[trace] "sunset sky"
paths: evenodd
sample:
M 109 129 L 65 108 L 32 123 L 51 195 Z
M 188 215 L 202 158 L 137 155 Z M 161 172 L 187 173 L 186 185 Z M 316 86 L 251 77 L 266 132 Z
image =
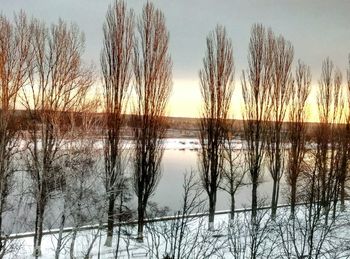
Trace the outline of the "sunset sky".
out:
M 200 108 L 200 98 L 198 72 L 201 67 L 205 48 L 205 39 L 207 35 L 218 23 L 226 26 L 227 31 L 232 40 L 234 48 L 236 92 L 233 99 L 234 117 L 240 118 L 241 99 L 240 94 L 240 83 L 241 71 L 247 67 L 247 51 L 251 25 L 257 22 L 272 28 L 275 33 L 280 33 L 294 45 L 295 54 L 294 65 L 299 58 L 312 67 L 313 83 L 314 89 L 317 84 L 320 74 L 322 60 L 328 56 L 332 59 L 336 66 L 342 70 L 344 80 L 347 63 L 347 58 L 350 51 L 350 1 L 325 1 L 301 0 L 285 1 L 277 0 L 273 1 L 193 0 L 162 0 L 152 2 L 164 12 L 168 28 L 170 32 L 170 51 L 173 61 L 173 91 L 169 105 L 169 114 L 173 116 L 193 117 L 198 115 Z M 99 69 L 99 56 L 102 44 L 102 26 L 107 8 L 112 1 L 107 0 L 0 0 L 0 9 L 7 17 L 12 17 L 13 13 L 23 9 L 30 16 L 34 16 L 49 23 L 58 21 L 59 16 L 66 21 L 76 23 L 85 34 L 86 38 L 86 47 L 85 58 L 87 62 L 94 62 L 96 69 Z M 139 14 L 143 5 L 147 1 L 135 0 L 130 0 L 126 3 Z M 315 120 L 314 92 L 310 105 L 311 113 L 310 120 Z

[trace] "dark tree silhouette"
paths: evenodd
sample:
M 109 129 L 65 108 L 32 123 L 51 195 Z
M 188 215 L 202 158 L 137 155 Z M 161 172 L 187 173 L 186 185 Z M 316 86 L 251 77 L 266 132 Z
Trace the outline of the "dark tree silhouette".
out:
M 31 121 L 28 125 L 28 136 L 25 157 L 27 169 L 32 179 L 34 196 L 36 203 L 34 246 L 33 256 L 41 256 L 41 244 L 43 228 L 44 212 L 51 193 L 61 187 L 65 180 L 61 171 L 62 165 L 60 160 L 64 155 L 65 136 L 70 132 L 71 124 L 67 115 L 84 97 L 92 82 L 91 71 L 83 66 L 81 58 L 84 42 L 83 36 L 75 25 L 68 26 L 61 20 L 48 29 L 45 24 L 36 20 L 33 22 L 32 43 L 33 62 L 30 71 L 30 83 L 23 89 L 22 102 Z
M 12 23 L 4 16 L 0 15 L 0 232 L 1 236 L 0 243 L 0 255 L 1 259 L 5 255 L 8 241 L 6 237 L 9 234 L 3 228 L 3 214 L 10 208 L 6 201 L 12 187 L 14 173 L 16 169 L 14 162 L 15 156 L 18 151 L 18 140 L 20 129 L 19 121 L 16 121 L 15 111 L 18 99 L 19 92 L 28 81 L 28 66 L 30 60 L 31 28 L 25 14 L 22 12 L 15 16 L 14 23 Z
M 104 46 L 101 55 L 101 64 L 103 75 L 105 107 L 105 130 L 104 151 L 105 173 L 105 184 L 108 202 L 107 211 L 107 238 L 105 244 L 107 246 L 111 246 L 113 234 L 114 214 L 115 201 L 121 188 L 119 188 L 123 181 L 123 176 L 125 168 L 125 156 L 125 151 L 123 154 L 123 143 L 121 137 L 121 128 L 125 122 L 124 114 L 126 109 L 130 86 L 130 82 L 132 74 L 132 57 L 134 41 L 134 16 L 132 11 L 128 11 L 126 5 L 123 1 L 116 1 L 114 5 L 110 6 L 106 15 L 106 21 L 103 28 L 104 36 Z
M 287 177 L 286 175 L 287 182 L 290 187 L 290 195 L 291 213 L 293 217 L 295 213 L 295 207 L 297 199 L 297 185 L 300 174 L 305 170 L 305 156 L 307 151 L 306 146 L 307 126 L 306 122 L 307 116 L 306 106 L 308 97 L 310 93 L 311 75 L 310 67 L 299 61 L 296 69 L 295 80 L 291 94 L 291 99 L 289 117 L 288 137 L 290 144 L 290 148 L 288 154 L 288 158 Z
M 168 52 L 169 34 L 166 27 L 164 15 L 160 10 L 156 9 L 152 3 L 147 3 L 144 7 L 142 13 L 137 22 L 138 40 L 134 50 L 134 55 L 135 93 L 136 97 L 135 114 L 133 120 L 133 130 L 135 146 L 133 181 L 134 190 L 138 199 L 138 238 L 141 242 L 143 238 L 143 232 L 145 212 L 149 197 L 153 193 L 160 178 L 161 170 L 160 165 L 163 153 L 162 138 L 163 140 L 166 128 L 164 116 L 172 85 L 172 63 L 171 58 Z
M 256 219 L 258 205 L 257 190 L 261 173 L 261 165 L 264 158 L 264 152 L 266 145 L 267 121 L 270 111 L 270 98 L 268 98 L 270 94 L 271 76 L 272 65 L 273 61 L 272 56 L 273 40 L 270 34 L 267 34 L 265 29 L 261 24 L 257 24 L 252 27 L 249 46 L 248 61 L 249 67 L 247 71 L 243 71 L 242 80 L 242 89 L 244 104 L 243 111 L 244 131 L 246 150 L 245 158 L 252 183 L 252 220 Z
M 246 173 L 246 168 L 244 165 L 244 148 L 238 149 L 234 140 L 236 136 L 235 134 L 235 130 L 238 131 L 234 126 L 234 121 L 232 120 L 226 124 L 225 145 L 223 151 L 223 178 L 221 183 L 220 188 L 226 192 L 227 192 L 230 197 L 231 202 L 230 211 L 230 219 L 233 223 L 235 212 L 235 197 L 236 193 L 240 187 L 245 183 L 243 183 Z
M 232 44 L 226 33 L 225 27 L 217 26 L 215 30 L 207 38 L 207 47 L 206 54 L 203 60 L 203 69 L 199 71 L 201 93 L 203 102 L 203 108 L 202 117 L 200 123 L 200 141 L 201 145 L 200 160 L 200 173 L 203 186 L 208 195 L 209 201 L 209 229 L 213 229 L 217 191 L 222 177 L 223 161 L 223 150 L 225 143 L 226 124 L 229 113 L 233 88 L 233 82 L 234 66 Z
M 342 136 L 341 140 L 341 144 L 342 154 L 340 160 L 340 164 L 339 177 L 338 175 L 340 188 L 339 193 L 340 191 L 341 210 L 345 210 L 346 187 L 346 184 L 349 179 L 349 172 L 348 174 L 349 169 L 350 147 L 350 54 L 349 56 L 349 66 L 347 70 L 347 83 L 346 90 L 347 96 L 344 92 L 344 100 L 345 98 L 344 106 L 344 114 L 345 118 L 344 124 L 345 124 L 340 134 Z
M 269 118 L 269 130 L 267 136 L 267 152 L 269 160 L 269 170 L 273 181 L 273 185 L 271 205 L 271 212 L 272 218 L 275 218 L 278 204 L 280 181 L 286 166 L 285 164 L 286 152 L 286 136 L 283 131 L 283 125 L 287 112 L 287 108 L 289 104 L 292 87 L 292 64 L 294 52 L 292 45 L 281 36 L 276 37 L 270 32 L 273 38 L 272 61 L 272 77 L 270 93 L 271 103 L 271 110 Z
M 342 90 L 342 76 L 339 70 L 334 70 L 333 62 L 328 58 L 324 60 L 322 67 L 322 73 L 319 82 L 319 87 L 317 95 L 318 112 L 320 121 L 315 132 L 316 136 L 317 152 L 316 156 L 317 162 L 317 170 L 320 181 L 320 191 L 321 193 L 320 200 L 325 213 L 327 216 L 330 209 L 331 202 L 337 200 L 337 189 L 338 183 L 337 178 L 339 161 L 341 149 L 339 147 L 339 124 L 342 120 L 344 109 L 344 104 Z

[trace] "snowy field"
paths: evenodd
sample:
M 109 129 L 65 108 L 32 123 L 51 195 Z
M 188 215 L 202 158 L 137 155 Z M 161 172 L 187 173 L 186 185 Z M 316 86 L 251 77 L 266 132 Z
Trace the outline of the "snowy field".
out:
M 334 220 L 330 220 L 325 227 L 322 218 L 317 222 L 308 221 L 307 207 L 299 206 L 295 220 L 291 220 L 288 207 L 279 208 L 277 217 L 274 221 L 270 219 L 269 210 L 265 209 L 259 211 L 257 218 L 258 224 L 254 228 L 250 220 L 250 212 L 241 211 L 236 214 L 235 220 L 230 220 L 229 215 L 223 211 L 216 215 L 214 231 L 207 231 L 207 216 L 193 218 L 162 221 L 151 222 L 146 225 L 143 244 L 135 240 L 136 228 L 130 225 L 115 228 L 112 247 L 105 248 L 104 244 L 106 232 L 97 227 L 91 230 L 79 231 L 75 243 L 74 258 L 163 258 L 167 255 L 174 255 L 179 258 L 251 258 L 253 250 L 257 258 L 301 258 L 309 253 L 310 244 L 313 240 L 313 246 L 310 258 L 350 258 L 350 215 L 348 211 L 340 213 Z M 4 258 L 32 258 L 33 237 L 25 237 L 12 240 L 13 251 Z M 55 258 L 55 250 L 57 239 L 57 234 L 48 234 L 43 237 L 41 259 Z M 70 247 L 73 234 L 69 232 L 64 234 L 63 242 L 64 246 L 60 253 L 60 258 L 70 258 Z M 116 236 L 120 229 L 119 249 L 116 255 L 117 240 Z M 180 238 L 182 232 L 184 238 Z

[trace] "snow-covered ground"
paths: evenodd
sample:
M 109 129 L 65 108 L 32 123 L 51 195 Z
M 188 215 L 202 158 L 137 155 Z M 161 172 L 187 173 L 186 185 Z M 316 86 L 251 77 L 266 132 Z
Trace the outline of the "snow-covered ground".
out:
M 274 221 L 270 219 L 269 209 L 260 210 L 258 214 L 259 227 L 253 228 L 251 224 L 249 211 L 237 213 L 234 221 L 229 221 L 229 213 L 216 214 L 214 231 L 207 231 L 207 216 L 202 216 L 189 219 L 183 229 L 184 236 L 181 242 L 177 230 L 180 220 L 160 221 L 148 223 L 145 229 L 144 243 L 136 242 L 136 228 L 132 226 L 122 226 L 117 258 L 163 258 L 167 254 L 177 251 L 182 258 L 251 258 L 251 250 L 256 251 L 256 258 L 302 258 L 301 254 L 306 255 L 310 246 L 310 240 L 313 240 L 313 253 L 311 258 L 350 258 L 350 214 L 348 210 L 339 214 L 333 223 L 330 219 L 327 227 L 322 220 L 315 224 L 312 239 L 310 239 L 310 224 L 305 206 L 300 206 L 297 210 L 297 218 L 292 222 L 289 213 L 289 207 L 279 208 L 277 217 Z M 104 247 L 106 235 L 104 230 L 93 229 L 78 232 L 74 254 L 76 258 L 115 258 L 117 241 L 115 237 L 111 247 Z M 14 239 L 12 244 L 17 248 L 4 258 L 32 258 L 33 238 L 29 237 Z M 48 234 L 43 237 L 41 258 L 54 258 L 57 239 L 57 234 Z M 69 252 L 72 234 L 65 232 L 64 247 L 60 254 L 60 258 L 70 258 Z M 115 227 L 115 236 L 119 228 Z M 86 257 L 90 246 L 89 257 Z

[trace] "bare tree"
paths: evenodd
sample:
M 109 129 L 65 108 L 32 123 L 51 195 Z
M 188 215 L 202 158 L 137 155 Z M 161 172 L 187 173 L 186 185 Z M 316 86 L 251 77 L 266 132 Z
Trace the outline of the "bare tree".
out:
M 272 81 L 270 93 L 271 103 L 271 110 L 269 118 L 269 128 L 267 140 L 267 147 L 269 162 L 269 170 L 273 181 L 273 185 L 271 205 L 271 212 L 272 218 L 275 218 L 278 204 L 280 181 L 286 166 L 285 167 L 286 153 L 286 135 L 283 131 L 283 127 L 287 111 L 287 108 L 289 104 L 293 81 L 292 80 L 292 64 L 294 52 L 293 48 L 290 42 L 285 40 L 282 36 L 275 37 L 272 32 L 268 32 L 273 36 L 273 44 L 272 57 L 273 61 L 272 72 Z
M 136 99 L 135 115 L 133 119 L 133 130 L 135 145 L 134 170 L 133 179 L 133 186 L 138 199 L 138 239 L 142 241 L 143 235 L 144 217 L 147 204 L 149 197 L 153 193 L 160 178 L 161 169 L 160 164 L 163 153 L 162 140 L 165 133 L 165 116 L 167 102 L 171 91 L 172 83 L 172 63 L 171 58 L 168 52 L 169 34 L 166 28 L 164 16 L 162 12 L 154 7 L 152 3 L 147 3 L 144 7 L 142 13 L 137 22 L 138 36 L 139 42 L 135 45 L 134 54 L 135 91 Z
M 297 183 L 300 175 L 305 169 L 306 142 L 307 126 L 306 122 L 307 116 L 306 106 L 308 97 L 310 93 L 311 75 L 310 68 L 300 61 L 299 61 L 296 69 L 295 80 L 291 94 L 291 99 L 289 115 L 289 133 L 288 137 L 290 144 L 290 148 L 288 154 L 287 181 L 290 187 L 290 195 L 291 215 L 294 216 L 295 212 L 295 206 L 297 199 Z
M 348 251 L 345 245 L 348 241 L 346 236 L 341 235 L 344 233 L 341 228 L 348 225 L 348 220 L 346 215 L 337 214 L 330 222 L 328 219 L 331 209 L 335 204 L 330 203 L 328 211 L 323 212 L 325 206 L 321 203 L 322 191 L 322 180 L 318 174 L 319 166 L 319 149 L 313 149 L 308 151 L 305 157 L 305 163 L 303 173 L 300 177 L 304 184 L 300 186 L 302 193 L 303 204 L 300 204 L 295 207 L 295 213 L 292 218 L 285 215 L 281 217 L 277 224 L 282 251 L 287 258 L 346 258 L 349 256 Z
M 339 215 L 337 215 L 336 221 L 333 221 L 329 224 L 324 224 L 324 217 L 318 217 L 317 214 L 322 208 L 314 202 L 313 204 L 299 205 L 295 208 L 295 214 L 293 219 L 287 216 L 288 213 L 284 213 L 284 216 L 277 221 L 279 243 L 281 248 L 280 255 L 283 254 L 287 258 L 346 258 L 349 256 L 349 252 L 344 249 L 344 243 L 347 242 L 335 233 L 340 230 L 336 222 L 347 224 L 347 220 Z
M 65 182 L 61 169 L 60 158 L 65 155 L 63 147 L 65 136 L 71 130 L 68 113 L 82 100 L 91 84 L 91 71 L 83 67 L 81 57 L 84 44 L 84 37 L 75 25 L 68 26 L 61 20 L 56 24 L 49 29 L 38 21 L 33 21 L 32 50 L 34 57 L 34 61 L 30 71 L 30 83 L 23 90 L 21 99 L 31 123 L 29 122 L 26 157 L 27 169 L 32 179 L 34 196 L 36 203 L 35 234 L 34 239 L 34 256 L 40 256 L 44 214 L 50 194 Z
M 225 245 L 225 239 L 213 238 L 213 233 L 203 227 L 205 217 L 196 217 L 196 213 L 203 213 L 205 201 L 202 197 L 204 191 L 198 182 L 193 171 L 184 175 L 182 202 L 180 210 L 171 218 L 167 220 L 148 222 L 146 226 L 148 231 L 148 237 L 146 250 L 151 258 L 166 258 L 170 259 L 191 258 L 209 258 L 214 256 L 221 252 Z
M 4 16 L 0 15 L 0 258 L 5 254 L 7 246 L 7 240 L 6 236 L 8 235 L 3 227 L 3 219 L 4 213 L 10 209 L 7 203 L 7 198 L 11 190 L 13 183 L 13 177 L 16 169 L 13 160 L 18 150 L 18 140 L 20 129 L 18 118 L 15 113 L 17 102 L 19 92 L 28 81 L 28 65 L 30 62 L 30 53 L 29 55 L 31 29 L 25 13 L 22 12 L 15 16 L 14 23 L 10 21 Z
M 251 220 L 248 210 L 237 213 L 236 217 L 232 220 L 228 226 L 228 234 L 227 238 L 228 252 L 235 258 L 279 258 L 275 257 L 276 251 L 278 255 L 277 243 L 278 238 L 275 234 L 274 228 L 275 222 L 272 221 L 267 208 L 261 207 L 265 203 L 265 199 L 259 199 L 259 205 L 256 216 L 254 221 Z
M 206 40 L 207 48 L 205 56 L 203 60 L 203 68 L 199 71 L 201 93 L 203 102 L 203 107 L 202 116 L 200 122 L 200 141 L 201 145 L 200 160 L 200 171 L 203 187 L 208 195 L 209 201 L 209 229 L 213 229 L 215 212 L 217 191 L 222 177 L 223 159 L 222 150 L 224 149 L 225 141 L 226 120 L 228 119 L 233 89 L 233 82 L 234 66 L 232 44 L 227 35 L 224 27 L 218 25 L 214 31 L 210 33 Z
M 270 94 L 272 62 L 272 52 L 273 42 L 270 36 L 268 36 L 264 27 L 260 24 L 257 24 L 252 27 L 249 46 L 248 61 L 249 67 L 247 71 L 243 71 L 242 80 L 242 88 L 244 104 L 243 110 L 244 130 L 246 153 L 245 159 L 247 164 L 252 183 L 252 221 L 257 216 L 257 189 L 261 172 L 261 166 L 263 161 L 266 144 L 267 120 L 269 116 L 271 99 L 267 98 Z
M 333 205 L 333 220 L 336 216 L 337 204 L 340 197 L 341 191 L 341 185 L 343 185 L 345 172 L 347 171 L 346 167 L 347 153 L 347 141 L 348 143 L 346 132 L 344 132 L 345 114 L 345 93 L 342 82 L 342 75 L 339 69 L 336 69 L 334 76 L 334 85 L 336 93 L 334 95 L 334 99 L 332 119 L 331 134 L 331 144 L 330 167 L 330 177 L 334 177 L 333 189 L 332 191 L 328 190 L 327 199 L 332 199 Z M 329 188 L 331 185 L 329 182 L 328 184 Z
M 342 99 L 342 79 L 341 72 L 337 69 L 334 73 L 333 62 L 328 58 L 322 63 L 322 70 L 317 97 L 318 110 L 320 122 L 316 130 L 317 158 L 317 171 L 321 181 L 321 203 L 327 216 L 330 209 L 330 202 L 337 200 L 337 190 L 338 183 L 337 179 L 339 158 L 341 149 L 339 147 L 338 123 L 342 122 L 344 106 L 344 102 Z
M 342 154 L 339 174 L 340 192 L 340 196 L 341 206 L 342 210 L 345 210 L 346 184 L 349 179 L 349 173 L 348 175 L 350 152 L 350 54 L 349 56 L 349 66 L 347 70 L 347 91 L 346 100 L 344 105 L 345 107 L 344 111 L 345 121 L 345 125 L 342 132 L 340 133 L 342 137 L 342 145 L 341 143 Z
M 65 135 L 65 153 L 63 158 L 61 159 L 63 168 L 62 173 L 65 180 L 62 185 L 57 188 L 60 193 L 59 197 L 62 202 L 59 213 L 57 213 L 59 217 L 59 232 L 57 236 L 57 242 L 55 254 L 55 258 L 59 258 L 61 253 L 67 246 L 70 241 L 70 247 L 69 251 L 71 258 L 74 258 L 74 247 L 78 229 L 84 224 L 92 224 L 99 220 L 103 213 L 104 204 L 101 195 L 97 192 L 100 182 L 97 168 L 97 164 L 99 152 L 95 147 L 96 139 L 95 134 L 100 130 L 101 122 L 94 116 L 98 109 L 100 102 L 97 95 L 91 99 L 91 93 L 85 96 L 80 103 L 75 106 L 70 114 L 71 129 L 69 133 Z M 73 225 L 73 229 L 71 235 L 63 233 L 66 223 L 70 218 Z
M 223 151 L 223 173 L 222 177 L 223 177 L 220 188 L 226 192 L 230 195 L 231 203 L 230 213 L 231 221 L 233 221 L 235 213 L 235 195 L 239 188 L 243 186 L 246 173 L 246 168 L 243 163 L 244 163 L 244 150 L 241 146 L 239 149 L 234 141 L 235 136 L 233 132 L 234 128 L 233 123 L 228 122 L 226 126 L 227 127 L 225 135 L 225 143 Z
M 105 175 L 105 184 L 108 202 L 107 238 L 105 244 L 107 246 L 111 246 L 113 234 L 114 214 L 115 200 L 116 202 L 119 186 L 123 180 L 123 175 L 125 167 L 123 156 L 123 143 L 121 137 L 121 129 L 125 121 L 124 116 L 126 109 L 130 86 L 130 81 L 132 73 L 132 57 L 134 41 L 134 15 L 132 11 L 128 11 L 126 5 L 123 1 L 116 1 L 114 5 L 109 7 L 106 16 L 106 21 L 103 28 L 104 34 L 104 47 L 101 56 L 101 63 L 104 81 L 106 125 L 104 147 Z

